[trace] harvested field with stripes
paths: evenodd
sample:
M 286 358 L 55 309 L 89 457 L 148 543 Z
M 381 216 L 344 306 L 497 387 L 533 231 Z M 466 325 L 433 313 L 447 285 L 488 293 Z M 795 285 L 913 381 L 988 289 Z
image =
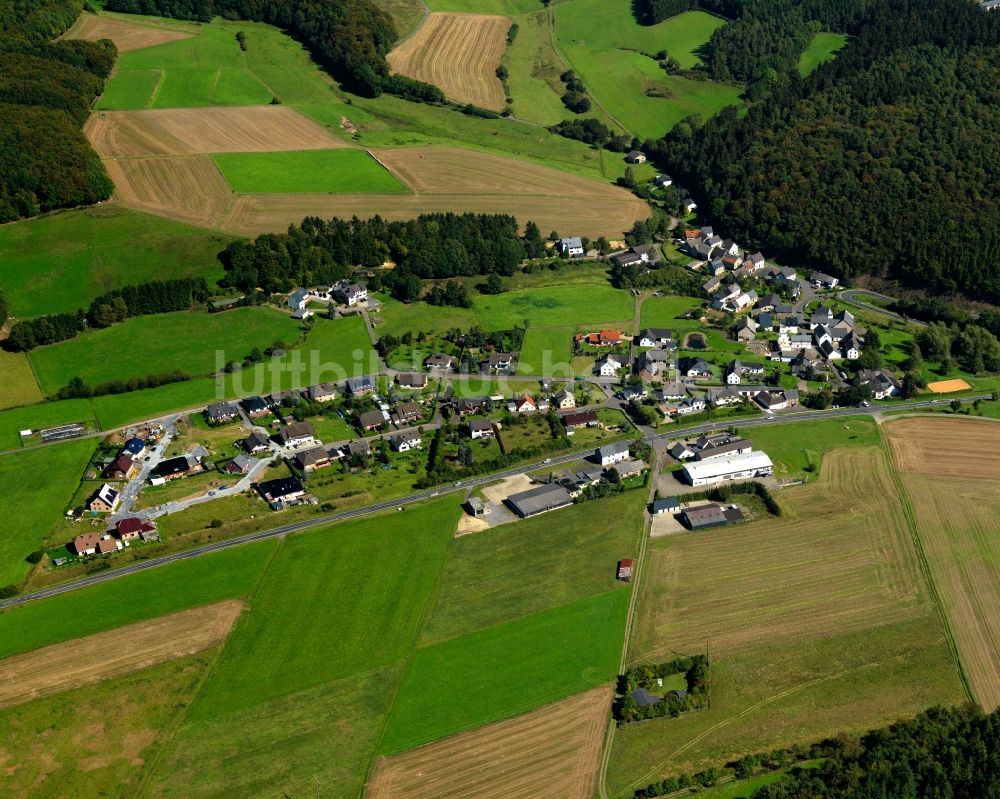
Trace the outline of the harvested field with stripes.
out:
M 448 98 L 495 111 L 503 110 L 505 103 L 503 86 L 496 73 L 506 46 L 506 36 L 512 20 L 502 16 L 432 12 L 414 33 L 388 54 L 387 59 L 393 71 L 440 87 Z
M 216 107 L 126 111 L 109 111 L 92 114 L 85 127 L 86 135 L 102 158 L 114 158 L 165 155 L 183 155 L 238 152 L 270 152 L 342 148 L 350 145 L 309 118 L 286 106 L 248 106 L 244 107 Z
M 169 615 L 58 644 L 0 660 L 0 708 L 21 703 L 38 697 L 80 687 L 204 650 L 225 638 L 242 610 L 242 602 L 229 600 Z
M 115 185 L 114 199 L 124 205 L 201 226 L 217 226 L 221 215 L 233 194 L 213 161 L 207 155 L 177 158 L 137 158 L 105 161 L 104 164 Z
M 524 715 L 430 744 L 378 762 L 367 787 L 365 799 L 533 799 L 542 795 L 554 799 L 590 799 L 594 794 L 600 751 L 610 706 L 611 690 L 602 686 Z
M 114 42 L 119 52 L 124 52 L 140 49 L 183 39 L 191 38 L 194 34 L 154 24 L 141 24 L 90 13 L 83 13 L 72 27 L 62 38 L 67 39 L 77 39 L 94 41 L 107 38 Z
M 914 514 L 918 531 L 933 580 L 950 625 L 962 664 L 976 699 L 988 712 L 1000 706 L 1000 423 L 970 419 L 905 419 L 885 426 Z

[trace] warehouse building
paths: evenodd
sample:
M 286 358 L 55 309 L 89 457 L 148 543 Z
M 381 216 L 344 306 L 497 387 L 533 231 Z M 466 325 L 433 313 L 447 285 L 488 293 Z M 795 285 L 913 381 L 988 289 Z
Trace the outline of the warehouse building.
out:
M 524 518 L 560 508 L 573 504 L 573 499 L 569 492 L 561 485 L 557 483 L 552 483 L 509 496 L 504 502 L 520 517 Z
M 723 458 L 718 458 L 686 464 L 683 468 L 684 478 L 693 486 L 709 485 L 730 480 L 743 480 L 773 475 L 773 465 L 766 453 L 750 451 Z

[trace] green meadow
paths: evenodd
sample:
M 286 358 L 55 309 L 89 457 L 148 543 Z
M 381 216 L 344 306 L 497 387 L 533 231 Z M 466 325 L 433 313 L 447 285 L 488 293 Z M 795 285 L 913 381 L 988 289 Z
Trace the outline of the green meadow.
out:
M 211 284 L 224 274 L 217 255 L 231 241 L 231 237 L 158 217 L 111 206 L 100 206 L 82 210 L 74 210 L 0 226 L 0 285 L 8 300 L 11 314 L 20 319 L 58 312 L 71 312 L 85 307 L 96 297 L 113 289 L 163 278 L 203 277 Z
M 0 494 L 0 518 L 4 519 L 0 536 L 0 586 L 21 582 L 29 567 L 25 560 L 28 554 L 42 547 L 51 529 L 60 518 L 78 486 L 84 470 L 96 446 L 94 440 L 78 440 L 61 444 L 3 456 L 0 460 L 0 484 L 5 488 Z
M 0 396 L 0 409 L 21 406 L 40 402 L 43 398 L 26 354 L 0 351 L 0 375 L 3 379 L 3 392 Z
M 390 172 L 365 151 L 354 149 L 338 149 L 285 152 L 237 153 L 216 154 L 213 159 L 234 191 L 245 193 L 407 193 L 406 187 Z
M 475 299 L 474 310 L 480 325 L 486 330 L 508 329 L 526 322 L 537 326 L 561 325 L 570 320 L 580 325 L 595 324 L 609 320 L 628 321 L 634 317 L 634 299 L 628 292 L 605 285 L 585 284 L 546 287 L 530 290 L 512 291 L 497 295 L 483 295 Z
M 868 416 L 852 416 L 841 419 L 833 419 L 802 424 L 795 424 L 755 427 L 745 430 L 746 437 L 750 439 L 755 448 L 766 452 L 774 462 L 776 476 L 806 478 L 818 475 L 823 454 L 835 448 L 878 445 L 882 439 L 877 423 Z
M 248 67 L 247 59 L 235 38 L 236 32 L 245 28 L 243 23 L 218 21 L 202 26 L 198 36 L 119 54 L 116 69 L 95 107 L 104 110 L 128 110 L 150 108 L 195 107 L 214 105 L 249 105 L 270 103 L 273 95 Z
M 683 296 L 666 296 L 662 297 L 650 297 L 644 300 L 641 311 L 641 327 L 677 327 L 678 321 L 682 324 L 691 322 L 686 319 L 677 320 L 689 312 L 702 306 L 703 302 L 695 298 Z
M 819 32 L 814 35 L 809 45 L 800 57 L 797 67 L 799 72 L 803 77 L 809 74 L 824 63 L 833 60 L 846 43 L 848 37 L 844 34 L 825 32 Z
M 73 339 L 37 348 L 29 356 L 43 390 L 50 395 L 78 376 L 91 386 L 105 382 L 181 370 L 193 376 L 212 374 L 231 360 L 240 361 L 255 345 L 262 349 L 279 340 L 294 344 L 300 333 L 300 324 L 289 316 L 269 308 L 238 308 L 224 313 L 210 314 L 206 311 L 179 312 L 135 317 L 107 328 L 87 331 Z M 217 353 L 221 353 L 222 363 L 217 362 Z
M 630 595 L 628 590 L 617 590 L 573 602 L 418 650 L 402 682 L 379 747 L 380 754 L 392 754 L 446 736 L 518 714 L 613 680 L 617 671 Z

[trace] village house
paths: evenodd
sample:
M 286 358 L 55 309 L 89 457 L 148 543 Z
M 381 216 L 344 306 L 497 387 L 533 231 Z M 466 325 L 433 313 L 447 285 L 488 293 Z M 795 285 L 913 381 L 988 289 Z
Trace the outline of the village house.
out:
M 711 388 L 706 391 L 704 399 L 709 406 L 715 408 L 739 404 L 742 400 L 741 396 L 728 387 L 723 387 L 719 388 Z
M 774 390 L 761 392 L 754 397 L 754 401 L 761 406 L 762 409 L 772 411 L 784 409 L 798 404 L 798 391 L 793 389 L 787 389 L 783 390 Z
M 272 509 L 277 510 L 288 506 L 305 495 L 305 490 L 300 480 L 294 477 L 285 477 L 263 482 L 257 485 L 257 490 Z
M 140 539 L 144 541 L 155 540 L 159 540 L 159 536 L 157 532 L 156 524 L 151 521 L 147 521 L 134 517 L 129 517 L 118 521 L 115 529 L 115 533 L 121 540 L 125 546 L 129 546 L 133 542 Z
M 839 284 L 839 279 L 824 273 L 816 271 L 811 274 L 810 279 L 811 283 L 818 288 L 833 289 Z
M 659 254 L 655 245 L 647 244 L 638 244 L 631 247 L 626 250 L 615 253 L 610 256 L 610 260 L 618 266 L 631 266 L 643 264 L 651 266 L 658 264 L 659 260 Z
M 222 471 L 228 474 L 246 474 L 249 470 L 251 463 L 251 458 L 247 455 L 243 453 L 239 453 L 235 457 L 225 464 Z
M 599 425 L 599 420 L 595 411 L 580 411 L 563 415 L 562 421 L 568 435 L 572 435 L 574 430 L 583 427 L 595 427 Z
M 673 331 L 665 328 L 647 328 L 640 331 L 634 342 L 641 347 L 651 347 L 670 348 L 672 344 L 675 349 L 677 344 L 673 341 Z
M 305 395 L 309 400 L 319 403 L 325 403 L 335 400 L 337 395 L 336 382 L 326 382 L 320 384 L 309 386 L 305 391 Z
M 482 419 L 469 420 L 467 427 L 469 432 L 469 437 L 473 440 L 488 438 L 493 437 L 495 433 L 494 425 L 490 420 Z
M 291 447 L 298 447 L 316 442 L 313 428 L 311 423 L 307 421 L 297 422 L 282 427 L 278 434 L 278 441 L 282 446 Z
M 376 386 L 376 382 L 374 377 L 370 375 L 365 375 L 361 376 L 348 378 L 345 383 L 346 390 L 349 396 L 353 397 L 362 396 L 373 393 Z
M 329 450 L 325 447 L 319 446 L 297 453 L 294 459 L 296 466 L 305 473 L 309 473 L 318 469 L 328 466 L 333 462 L 334 458 Z
M 426 373 L 407 373 L 396 375 L 396 382 L 401 388 L 410 389 L 422 389 L 427 386 L 428 380 Z
M 625 364 L 615 355 L 607 355 L 597 361 L 595 365 L 595 370 L 598 375 L 605 377 L 615 377 Z
M 679 461 L 689 459 L 695 457 L 695 452 L 686 442 L 678 441 L 669 446 L 668 452 L 674 459 Z
M 481 371 L 498 372 L 508 372 L 511 368 L 516 354 L 508 352 L 490 352 L 487 357 L 479 362 Z
M 682 367 L 683 374 L 688 378 L 698 380 L 707 379 L 712 376 L 711 366 L 708 362 L 700 358 L 688 359 Z
M 625 157 L 626 162 L 630 164 L 641 164 L 646 162 L 646 156 L 638 150 L 631 150 Z
M 754 340 L 759 326 L 758 322 L 748 316 L 740 319 L 736 326 L 736 335 L 738 341 L 745 342 Z
M 88 502 L 87 506 L 88 510 L 95 512 L 100 512 L 113 513 L 119 504 L 120 498 L 120 492 L 108 483 L 104 483 L 92 496 Z
M 146 448 L 146 442 L 136 437 L 130 437 L 124 444 L 121 451 L 134 459 L 136 459 L 144 453 Z
M 584 334 L 580 333 L 575 335 L 574 340 L 579 343 L 597 347 L 601 347 L 616 346 L 621 343 L 622 336 L 620 331 L 607 329 L 596 332 L 592 332 Z
M 352 307 L 368 301 L 368 292 L 366 286 L 360 283 L 354 283 L 347 281 L 338 281 L 332 288 L 332 293 L 333 297 L 342 303 Z
M 402 426 L 407 425 L 421 418 L 422 414 L 420 406 L 416 403 L 412 402 L 398 404 L 392 413 L 393 422 L 398 426 Z
M 358 425 L 362 430 L 367 431 L 375 430 L 385 424 L 387 420 L 385 414 L 380 410 L 371 410 L 360 413 L 357 417 Z
M 421 447 L 421 437 L 418 431 L 409 431 L 395 434 L 389 437 L 390 447 L 397 452 L 406 452 Z
M 722 284 L 722 278 L 718 276 L 713 276 L 702 285 L 702 289 L 709 295 L 713 294 Z
M 151 472 L 150 483 L 159 484 L 175 479 L 183 478 L 195 470 L 187 456 L 182 455 L 161 461 Z M 197 472 L 202 468 L 198 465 Z
M 292 292 L 289 296 L 287 302 L 288 305 L 291 310 L 295 311 L 304 309 L 308 303 L 310 296 L 309 292 L 305 289 L 299 288 Z
M 456 360 L 453 356 L 442 353 L 435 353 L 428 356 L 424 361 L 424 366 L 429 369 L 433 370 L 450 371 L 455 367 Z
M 658 349 L 652 349 L 642 352 L 636 360 L 636 373 L 645 378 L 653 378 L 659 375 L 666 370 L 668 362 L 668 357 L 665 351 Z
M 879 400 L 888 399 L 901 393 L 901 387 L 894 377 L 884 370 L 861 370 L 858 374 L 859 381 L 862 386 L 867 386 L 871 391 L 873 398 Z
M 93 532 L 89 532 L 76 536 L 73 540 L 70 546 L 78 557 L 84 557 L 92 555 L 97 552 L 97 546 L 103 535 L 104 534 Z
M 570 258 L 581 257 L 585 255 L 585 250 L 580 236 L 562 238 L 557 244 L 557 249 L 560 254 Z
M 212 424 L 222 424 L 230 421 L 234 419 L 238 416 L 238 409 L 234 403 L 225 402 L 210 404 L 206 409 L 205 413 L 207 421 Z
M 626 442 L 618 442 L 598 447 L 595 451 L 595 458 L 603 468 L 609 466 L 628 460 L 630 456 L 630 445 Z
M 642 460 L 629 460 L 617 464 L 611 468 L 618 473 L 619 477 L 624 478 L 635 476 L 640 474 L 648 468 L 646 463 Z
M 687 213 L 691 213 L 697 209 L 697 204 L 694 200 L 690 198 L 686 198 L 682 203 L 684 208 Z
M 743 454 L 752 451 L 752 444 L 747 440 L 739 437 L 721 436 L 703 437 L 696 442 L 695 460 L 700 461 L 711 460 L 717 458 Z
M 484 411 L 491 405 L 491 398 L 485 397 L 463 398 L 461 397 L 453 399 L 452 406 L 459 416 L 464 416 L 473 413 L 478 413 Z
M 668 175 L 664 174 L 660 174 L 654 178 L 654 182 L 657 187 L 664 188 L 671 186 L 673 183 L 672 177 Z
M 370 443 L 364 439 L 350 441 L 344 448 L 344 453 L 345 457 L 368 457 L 371 453 Z
M 674 415 L 689 415 L 695 413 L 703 412 L 706 408 L 706 403 L 704 398 L 695 396 L 686 397 L 686 398 L 675 404 L 669 404 L 665 407 L 668 413 Z
M 110 554 L 118 551 L 123 548 L 123 543 L 109 535 L 105 535 L 97 543 L 97 555 L 103 555 Z
M 552 401 L 557 409 L 562 410 L 567 410 L 576 408 L 576 400 L 574 394 L 567 389 L 562 389 L 553 396 Z
M 539 404 L 529 394 L 523 394 L 514 398 L 508 405 L 509 412 L 520 414 L 537 412 L 539 409 Z
M 241 442 L 241 446 L 246 452 L 251 454 L 270 449 L 270 439 L 261 431 L 255 430 Z
M 738 360 L 734 360 L 728 363 L 725 370 L 726 383 L 730 385 L 737 385 L 747 378 L 762 378 L 766 370 L 763 365 L 754 363 L 745 363 Z
M 103 475 L 106 479 L 117 480 L 126 480 L 131 478 L 135 472 L 135 465 L 132 457 L 125 453 L 121 453 L 109 464 L 103 469 Z

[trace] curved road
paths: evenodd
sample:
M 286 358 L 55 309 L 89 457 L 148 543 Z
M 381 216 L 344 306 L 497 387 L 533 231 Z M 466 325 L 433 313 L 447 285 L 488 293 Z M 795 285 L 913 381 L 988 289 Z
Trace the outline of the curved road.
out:
M 470 479 L 454 484 L 421 491 L 405 497 L 285 525 L 220 541 L 149 560 L 136 562 L 115 570 L 104 572 L 0 601 L 0 610 L 59 595 L 160 566 L 263 540 L 280 537 L 296 532 L 406 506 L 442 495 L 463 492 L 471 488 L 540 469 L 546 466 L 557 466 L 578 460 L 585 454 L 579 450 L 549 459 Z M 864 408 L 846 408 L 817 411 L 806 410 L 744 419 L 730 419 L 657 433 L 646 432 L 643 437 L 654 445 L 685 436 L 694 435 L 736 425 L 741 428 L 773 424 L 788 424 L 859 415 L 876 415 L 885 410 L 901 410 L 916 409 L 944 404 L 945 400 L 921 400 Z M 963 398 L 962 402 L 991 399 L 990 394 Z

